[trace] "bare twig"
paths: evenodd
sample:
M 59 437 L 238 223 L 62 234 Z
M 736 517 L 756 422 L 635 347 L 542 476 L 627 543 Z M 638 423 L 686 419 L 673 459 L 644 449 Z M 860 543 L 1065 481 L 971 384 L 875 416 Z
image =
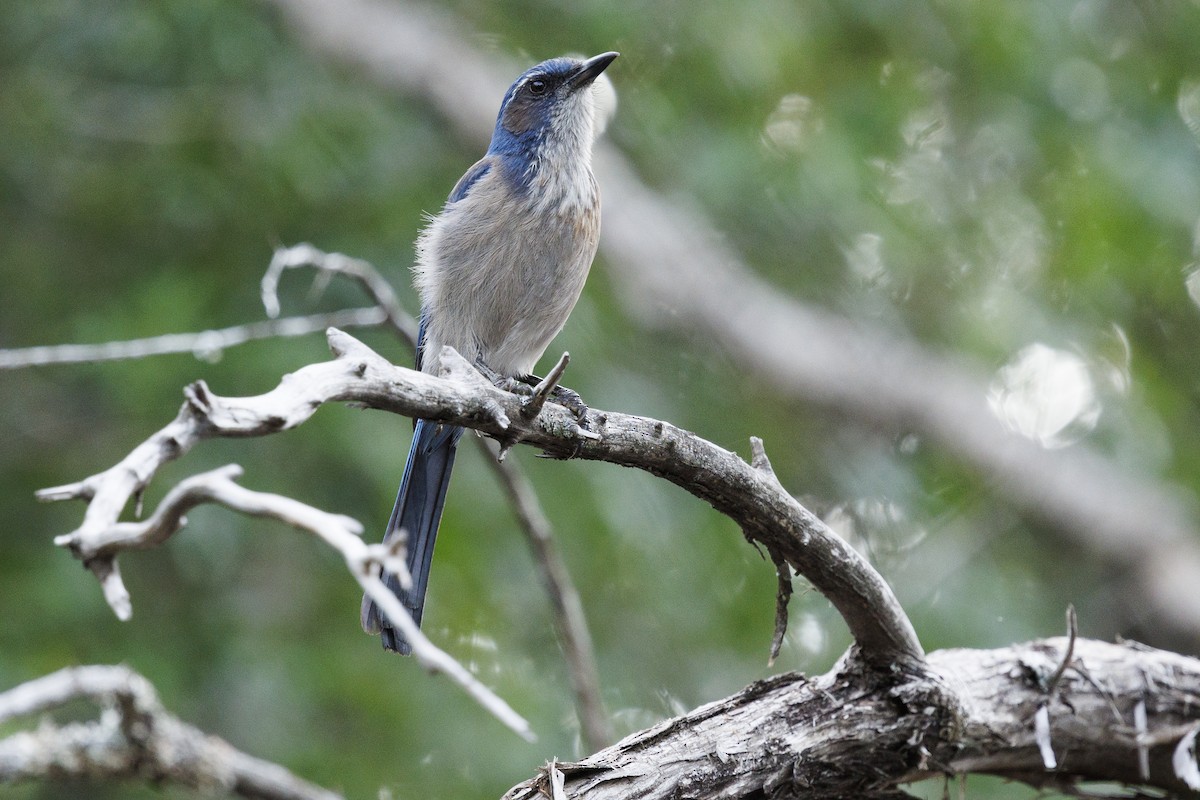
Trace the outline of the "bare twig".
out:
M 190 353 L 201 359 L 214 360 L 224 350 L 247 342 L 272 338 L 301 336 L 323 331 L 331 327 L 368 327 L 380 325 L 389 319 L 381 308 L 367 307 L 304 316 L 290 317 L 206 331 L 163 335 L 141 339 L 94 344 L 72 344 L 0 350 L 0 369 L 14 369 L 45 365 L 87 363 L 140 358 L 167 354 Z
M 325 279 L 334 274 L 346 276 L 359 283 L 382 311 L 388 325 L 405 339 L 411 347 L 415 347 L 417 336 L 417 326 L 414 320 L 401 306 L 391 286 L 369 262 L 342 254 L 325 252 L 308 243 L 301 243 L 293 246 L 277 248 L 261 281 L 261 297 L 267 317 L 276 318 L 280 312 L 278 297 L 278 285 L 283 272 L 288 269 L 313 268 Z
M 533 387 L 532 393 L 525 403 L 525 414 L 529 419 L 537 416 L 560 382 L 570 361 L 569 352 L 564 352 L 555 365 L 537 385 Z
M 300 779 L 282 767 L 242 753 L 224 741 L 181 722 L 162 707 L 150 682 L 125 666 L 94 666 L 72 667 L 26 683 L 0 694 L 0 722 L 52 711 L 75 699 L 88 699 L 104 709 L 96 721 L 59 725 L 43 720 L 35 730 L 16 732 L 0 740 L 0 784 L 69 776 L 97 780 L 133 779 L 154 784 L 176 784 L 209 792 L 218 791 L 260 800 L 338 800 L 341 796 Z
M 852 548 L 772 480 L 733 453 L 664 422 L 612 412 L 596 415 L 604 421 L 595 438 L 578 436 L 574 415 L 560 406 L 548 405 L 534 421 L 522 419 L 520 397 L 496 389 L 452 349 L 445 347 L 438 360 L 442 378 L 394 366 L 348 334 L 331 329 L 329 337 L 336 360 L 307 366 L 285 377 L 277 388 L 261 396 L 236 399 L 216 397 L 202 384 L 193 384 L 177 418 L 110 470 L 80 482 L 39 492 L 42 499 L 90 498 L 79 538 L 83 541 L 110 527 L 131 496 L 145 485 L 162 464 L 185 453 L 201 439 L 216 436 L 259 436 L 298 426 L 325 402 L 350 401 L 408 415 L 471 427 L 503 440 L 517 432 L 522 440 L 552 454 L 605 461 L 640 468 L 670 480 L 736 520 L 748 537 L 777 552 L 828 597 L 844 618 L 867 659 L 888 665 L 921 659 L 923 653 L 911 624 L 883 578 Z M 81 552 L 84 563 L 106 563 Z M 119 585 L 119 574 L 103 578 Z
M 581 601 L 535 492 L 515 462 L 501 462 L 494 458 L 486 458 L 508 495 L 521 529 L 525 534 L 546 590 L 551 600 L 556 631 L 563 648 L 576 705 L 582 740 L 590 751 L 598 749 L 612 742 L 612 729 L 602 701 L 592 642 Z
M 402 575 L 406 574 L 403 555 L 387 544 L 366 544 L 361 538 L 362 526 L 352 518 L 328 513 L 286 497 L 248 490 L 232 481 L 242 473 L 240 467 L 233 465 L 184 479 L 167 494 L 152 515 L 140 522 L 113 522 L 107 527 L 94 526 L 55 538 L 55 544 L 68 548 L 95 572 L 102 569 L 106 597 L 120 597 L 114 608 L 126 619 L 131 611 L 128 595 L 121 584 L 115 561 L 121 552 L 158 546 L 183 527 L 186 512 L 203 503 L 216 503 L 248 515 L 272 518 L 313 534 L 342 554 L 351 574 L 412 646 L 413 655 L 425 669 L 448 676 L 490 713 L 524 738 L 533 739 L 528 723 L 456 661 L 428 640 L 380 577 L 380 568 Z
M 786 560 L 780 553 L 772 549 L 770 555 L 776 568 L 777 578 L 775 625 L 769 653 L 768 666 L 773 666 L 781 650 L 788 625 L 788 605 L 793 592 L 791 569 Z M 758 437 L 751 437 L 751 466 L 761 474 L 780 492 L 787 492 L 779 482 L 765 450 L 763 440 Z
M 780 653 L 788 625 L 788 605 L 793 592 L 793 584 L 790 573 L 791 568 L 783 558 L 772 552 L 772 559 L 775 564 L 777 573 L 777 583 L 775 621 L 775 625 L 769 653 L 768 666 L 773 666 Z
M 1068 667 L 1072 666 L 1078 630 L 1077 616 L 1073 605 L 1068 605 L 1066 615 L 1068 634 L 1064 655 L 1055 671 L 1046 682 L 1044 696 L 1033 717 L 1035 737 L 1046 770 L 1055 770 L 1058 765 L 1051 738 L 1052 727 L 1050 717 L 1050 707 L 1056 696 L 1062 679 Z M 1139 758 L 1144 754 L 1139 749 Z
M 1078 624 L 1077 615 L 1073 604 L 1069 604 L 1066 611 L 1067 632 L 1067 646 L 1063 657 L 1057 669 L 1047 683 L 1046 695 L 1052 698 L 1063 675 L 1074 659 L 1074 648 L 1078 633 Z

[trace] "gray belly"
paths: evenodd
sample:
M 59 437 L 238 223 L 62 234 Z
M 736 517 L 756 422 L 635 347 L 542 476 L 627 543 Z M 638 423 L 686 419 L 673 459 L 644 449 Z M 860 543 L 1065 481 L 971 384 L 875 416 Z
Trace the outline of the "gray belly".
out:
M 598 224 L 574 225 L 555 215 L 538 219 L 538 224 L 519 224 L 512 217 L 491 220 L 468 229 L 450 224 L 428 243 L 425 269 L 437 271 L 438 279 L 424 297 L 431 316 L 427 337 L 427 353 L 433 355 L 443 345 L 453 346 L 471 361 L 479 359 L 496 372 L 509 376 L 529 374 L 552 339 L 562 329 L 582 290 L 596 247 Z

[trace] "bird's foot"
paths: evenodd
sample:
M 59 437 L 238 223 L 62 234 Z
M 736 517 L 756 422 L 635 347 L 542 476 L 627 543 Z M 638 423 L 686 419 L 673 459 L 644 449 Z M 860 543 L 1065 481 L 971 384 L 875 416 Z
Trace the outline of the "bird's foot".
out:
M 526 397 L 532 396 L 533 388 L 524 378 L 505 376 L 495 371 L 482 361 L 477 359 L 474 364 L 477 370 L 495 386 L 504 391 Z
M 574 415 L 579 425 L 586 429 L 588 424 L 588 416 L 589 408 L 578 392 L 560 385 L 554 385 L 549 394 L 548 399 L 552 402 L 565 407 Z M 537 376 L 526 376 L 536 386 L 540 381 Z
M 571 412 L 581 427 L 587 429 L 589 408 L 578 393 L 558 383 L 569 361 L 569 354 L 565 353 L 545 379 L 531 374 L 512 377 L 498 373 L 481 360 L 476 360 L 475 367 L 499 389 L 527 398 L 524 404 L 526 415 L 532 418 L 539 413 L 547 400 L 563 406 Z
M 588 417 L 588 408 L 578 393 L 559 384 L 570 359 L 569 353 L 564 353 L 544 379 L 534 375 L 523 375 L 518 379 L 532 386 L 532 395 L 525 402 L 525 411 L 531 418 L 539 413 L 547 399 L 568 409 L 576 419 L 577 427 L 580 431 L 587 431 L 589 426 Z
M 545 458 L 570 460 L 579 456 L 583 449 L 584 441 L 588 439 L 599 440 L 601 436 L 591 430 L 590 409 L 577 391 L 559 385 L 555 385 L 548 391 L 548 396 L 551 401 L 564 407 L 573 414 L 576 421 L 574 432 L 577 437 L 573 451 L 565 456 L 544 452 L 539 456 Z M 534 387 L 534 396 L 525 402 L 530 405 L 537 397 L 538 388 Z M 536 376 L 527 376 L 533 382 L 538 380 Z M 538 385 L 542 385 L 545 381 L 538 381 Z
M 521 414 L 530 421 L 539 414 L 547 400 L 565 407 L 575 419 L 572 431 L 579 439 L 576 449 L 568 458 L 576 456 L 586 439 L 600 439 L 599 435 L 590 430 L 589 408 L 578 393 L 558 384 L 571 358 L 565 352 L 545 379 L 530 375 L 510 377 L 497 373 L 480 360 L 475 363 L 476 368 L 498 388 L 524 397 Z M 502 442 L 501 457 L 517 442 Z

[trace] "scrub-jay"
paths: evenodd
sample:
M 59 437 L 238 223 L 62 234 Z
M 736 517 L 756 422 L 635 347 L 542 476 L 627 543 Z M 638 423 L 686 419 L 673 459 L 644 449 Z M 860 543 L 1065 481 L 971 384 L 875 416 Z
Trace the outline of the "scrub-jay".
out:
M 564 325 L 582 290 L 597 246 L 600 222 L 599 192 L 591 168 L 595 105 L 592 83 L 619 54 L 610 52 L 584 60 L 564 57 L 548 60 L 522 73 L 504 95 L 488 152 L 459 179 L 441 212 L 431 220 L 418 239 L 414 281 L 422 301 L 416 361 L 418 369 L 434 372 L 442 346 L 452 346 L 496 382 L 528 381 L 537 360 Z M 409 590 L 402 589 L 395 575 L 386 575 L 387 584 L 420 624 L 433 550 L 461 428 L 418 419 L 406 467 L 384 541 L 404 530 L 407 534 L 407 565 L 413 581 Z M 407 654 L 411 648 L 364 596 L 361 622 L 368 633 L 381 632 L 384 648 Z

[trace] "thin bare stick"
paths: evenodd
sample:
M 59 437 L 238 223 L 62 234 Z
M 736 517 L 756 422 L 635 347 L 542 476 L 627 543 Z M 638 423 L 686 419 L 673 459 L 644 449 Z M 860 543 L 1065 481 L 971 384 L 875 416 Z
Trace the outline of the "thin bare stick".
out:
M 793 583 L 791 579 L 791 568 L 783 558 L 772 552 L 772 558 L 775 564 L 777 572 L 777 583 L 775 625 L 769 653 L 768 666 L 773 666 L 781 650 L 788 625 L 788 605 L 793 592 Z
M 178 784 L 210 794 L 216 791 L 259 800 L 339 800 L 342 796 L 300 779 L 281 766 L 246 755 L 222 740 L 183 723 L 163 708 L 153 687 L 144 677 L 124 666 L 92 665 L 68 668 L 28 682 L 0 694 L 0 722 L 53 711 L 76 699 L 87 699 L 101 706 L 102 712 L 95 721 L 59 725 L 43 719 L 33 731 L 18 731 L 0 740 L 0 783 L 73 777 L 94 780 L 130 779 L 155 784 Z
M 1067 646 L 1063 658 L 1058 667 L 1047 683 L 1047 695 L 1052 697 L 1055 693 L 1065 671 L 1070 666 L 1074 656 L 1074 648 L 1078 633 L 1078 624 L 1077 615 L 1073 604 L 1069 604 L 1066 611 L 1066 618 L 1068 633 Z
M 67 344 L 0 350 L 0 370 L 59 364 L 87 363 L 134 359 L 170 354 L 189 353 L 202 360 L 215 360 L 228 348 L 263 339 L 298 337 L 336 328 L 372 327 L 387 323 L 413 347 L 416 337 L 416 323 L 401 307 L 390 285 L 370 263 L 338 253 L 326 253 L 306 242 L 291 247 L 277 248 L 262 282 L 262 297 L 270 320 L 205 331 L 171 334 L 137 339 L 94 344 Z M 346 275 L 362 284 L 376 305 L 317 314 L 279 318 L 277 287 L 283 270 L 310 266 L 325 273 Z
M 305 316 L 290 317 L 199 332 L 170 334 L 140 339 L 94 344 L 71 344 L 0 350 L 0 370 L 59 364 L 88 363 L 141 358 L 167 354 L 190 353 L 203 360 L 215 360 L 225 349 L 252 341 L 274 338 L 303 336 L 326 330 L 330 327 L 368 327 L 380 325 L 389 319 L 381 308 L 365 307 Z
M 390 283 L 384 279 L 377 269 L 369 262 L 339 253 L 328 253 L 308 243 L 301 243 L 291 246 L 277 248 L 261 281 L 261 298 L 267 315 L 273 319 L 279 315 L 278 285 L 284 271 L 289 269 L 310 268 L 318 270 L 319 280 L 327 280 L 330 275 L 343 275 L 359 283 L 382 311 L 388 324 L 414 347 L 417 339 L 417 326 L 414 320 L 401 306 Z
M 525 534 L 543 583 L 552 603 L 552 616 L 557 634 L 564 650 L 583 742 L 591 750 L 596 750 L 612 742 L 612 729 L 601 698 L 600 684 L 592 642 L 581 601 L 558 547 L 549 522 L 532 487 L 515 462 L 500 462 L 493 456 L 484 439 L 477 439 L 488 453 L 486 458 L 506 491 L 521 529 Z

